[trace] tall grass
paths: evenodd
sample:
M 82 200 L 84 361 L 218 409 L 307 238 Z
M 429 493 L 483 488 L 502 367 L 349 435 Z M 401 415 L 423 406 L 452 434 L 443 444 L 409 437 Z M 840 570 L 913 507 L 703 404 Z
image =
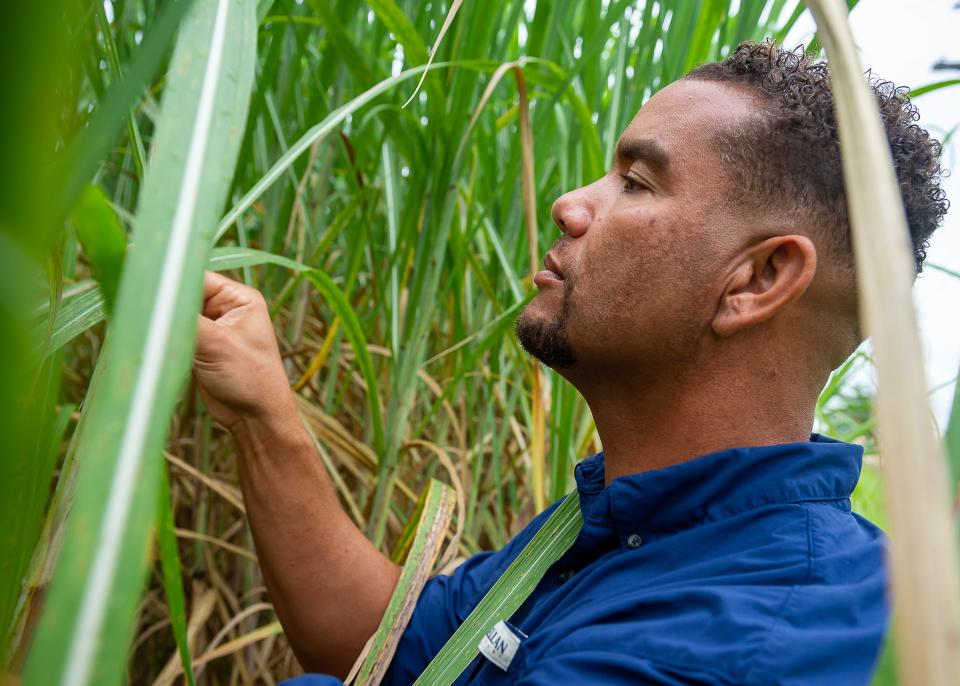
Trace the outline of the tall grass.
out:
M 554 197 L 603 173 L 618 135 L 645 99 L 699 62 L 721 57 L 741 40 L 784 36 L 803 8 L 792 0 L 463 2 L 428 71 L 423 68 L 451 4 L 408 0 L 266 0 L 112 1 L 103 9 L 62 1 L 60 9 L 74 19 L 61 25 L 76 51 L 59 106 L 57 142 L 45 141 L 58 174 L 43 178 L 55 202 L 42 223 L 50 237 L 18 248 L 36 272 L 50 275 L 23 298 L 35 310 L 22 338 L 42 341 L 31 362 L 44 411 L 20 432 L 44 438 L 5 467 L 24 474 L 31 507 L 14 517 L 16 563 L 4 581 L 0 620 L 8 628 L 7 663 L 30 683 L 117 683 L 124 666 L 133 683 L 171 683 L 184 668 L 202 681 L 274 681 L 296 669 L 266 598 L 239 497 L 230 440 L 211 420 L 184 379 L 203 264 L 227 271 L 266 294 L 298 405 L 348 513 L 387 553 L 402 541 L 419 496 L 434 477 L 453 486 L 460 500 L 448 538 L 457 545 L 438 565 L 446 569 L 476 550 L 500 546 L 546 503 L 570 491 L 574 461 L 599 447 L 591 417 L 571 386 L 551 372 L 531 365 L 508 331 L 529 297 L 531 266 L 557 236 L 548 219 Z M 202 210 L 190 223 L 185 262 L 174 289 L 164 284 L 162 267 L 180 200 L 219 13 L 227 14 L 211 142 L 195 191 Z M 844 370 L 826 394 L 818 417 L 838 435 L 875 445 L 868 397 L 845 401 Z M 143 396 L 151 409 L 143 441 L 126 453 L 137 383 L 154 358 L 158 389 Z M 90 645 L 72 648 L 89 592 L 107 601 Z M 136 497 L 118 510 L 112 505 L 125 454 L 139 478 Z M 142 578 L 152 530 L 161 543 L 145 593 Z M 159 332 L 148 327 L 162 298 L 170 298 L 169 325 Z M 170 497 L 157 508 L 161 467 L 169 471 Z M 120 276 L 115 235 L 131 241 Z M 119 544 L 113 566 L 98 563 L 108 545 Z M 50 80 L 58 64 L 38 64 Z M 403 106 L 423 76 L 422 90 Z

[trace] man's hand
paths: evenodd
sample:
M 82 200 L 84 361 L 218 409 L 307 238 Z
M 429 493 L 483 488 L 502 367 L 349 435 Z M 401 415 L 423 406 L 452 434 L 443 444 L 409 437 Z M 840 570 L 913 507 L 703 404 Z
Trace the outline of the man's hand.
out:
M 271 600 L 290 643 L 302 665 L 308 670 L 345 676 L 381 620 L 401 570 L 377 550 L 355 526 L 339 505 L 333 486 L 298 415 L 265 301 L 258 291 L 214 273 L 205 274 L 203 311 L 199 319 L 194 371 L 202 395 L 214 419 L 235 435 L 240 483 L 257 553 Z
M 198 323 L 197 344 L 193 368 L 200 392 L 213 418 L 232 433 L 240 424 L 284 416 L 296 416 L 296 411 L 266 303 L 259 291 L 212 272 L 207 272 L 204 281 L 204 304 Z

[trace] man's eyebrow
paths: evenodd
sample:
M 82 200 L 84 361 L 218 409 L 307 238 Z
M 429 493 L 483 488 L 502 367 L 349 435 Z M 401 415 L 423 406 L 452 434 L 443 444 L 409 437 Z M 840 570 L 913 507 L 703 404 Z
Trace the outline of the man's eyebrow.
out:
M 657 142 L 651 139 L 622 139 L 617 143 L 616 154 L 616 160 L 620 162 L 632 163 L 638 161 L 642 162 L 654 170 L 663 173 L 669 168 L 669 156 L 664 148 Z

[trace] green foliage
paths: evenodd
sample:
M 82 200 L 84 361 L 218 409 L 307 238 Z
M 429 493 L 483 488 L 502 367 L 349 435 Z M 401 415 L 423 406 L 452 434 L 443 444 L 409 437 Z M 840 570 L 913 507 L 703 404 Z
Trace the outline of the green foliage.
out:
M 27 683 L 58 683 L 73 645 L 82 597 L 98 581 L 89 571 L 103 544 L 103 528 L 148 346 L 161 360 L 146 433 L 127 467 L 137 484 L 123 515 L 118 556 L 106 579 L 110 595 L 90 674 L 69 675 L 76 682 L 115 683 L 124 667 L 144 575 L 149 529 L 159 493 L 163 509 L 158 529 L 161 571 L 150 585 L 165 588 L 169 612 L 144 603 L 130 669 L 135 681 L 150 681 L 176 650 L 187 664 L 185 601 L 173 548 L 173 518 L 198 538 L 178 549 L 185 568 L 224 580 L 231 590 L 219 602 L 236 620 L 226 635 L 264 639 L 263 654 L 245 644 L 221 655 L 234 657 L 223 682 L 286 646 L 266 642 L 277 631 L 254 602 L 261 584 L 257 567 L 235 551 L 252 548 L 236 513 L 232 446 L 184 388 L 203 267 L 228 271 L 264 292 L 307 423 L 348 510 L 386 552 L 402 537 L 419 493 L 435 478 L 462 481 L 459 555 L 501 545 L 534 513 L 531 479 L 534 405 L 529 361 L 508 330 L 530 296 L 529 254 L 543 254 L 558 235 L 548 218 L 555 197 L 604 173 L 617 138 L 643 102 L 695 64 L 723 56 L 741 40 L 785 34 L 802 10 L 796 0 L 698 0 L 463 3 L 414 101 L 404 109 L 450 4 L 409 0 L 230 1 L 231 23 L 243 7 L 243 21 L 228 30 L 209 150 L 204 158 L 196 211 L 176 287 L 163 280 L 161 266 L 168 252 L 217 0 L 124 1 L 83 14 L 65 25 L 80 56 L 59 112 L 58 141 L 29 141 L 36 149 L 60 153 L 42 181 L 51 198 L 31 240 L 8 237 L 35 265 L 49 263 L 50 287 L 36 286 L 38 268 L 10 289 L 11 344 L 34 371 L 46 358 L 42 421 L 29 427 L 45 437 L 41 460 L 3 464 L 0 505 L 4 532 L 13 531 L 17 554 L 0 587 L 0 619 L 6 627 L 20 589 L 39 532 L 55 461 L 65 455 L 49 526 L 58 532 L 71 504 L 63 547 L 26 674 Z M 546 370 L 546 498 L 555 500 L 571 489 L 573 464 L 598 445 L 591 417 L 571 385 Z M 818 405 L 818 419 L 830 434 L 874 446 L 869 394 L 845 382 L 862 355 L 836 378 Z M 524 221 L 516 71 L 527 83 L 533 143 L 535 245 L 530 245 Z M 21 514 L 7 507 L 8 484 L 23 484 L 35 507 Z M 161 448 L 187 466 L 170 472 L 172 498 L 161 489 Z M 172 303 L 170 326 L 154 331 L 148 324 L 164 297 Z M 57 64 L 40 61 L 30 68 L 49 82 Z M 854 503 L 868 511 L 875 497 L 862 485 Z M 170 617 L 176 637 L 147 628 Z M 208 620 L 211 635 L 229 622 L 217 613 Z M 84 410 L 82 435 L 71 418 L 76 404 Z M 119 239 L 132 229 L 126 267 Z M 219 669 L 193 655 L 197 671 Z M 114 315 L 104 324 L 114 288 Z M 0 268 L 4 296 L 9 272 Z M 69 486 L 76 470 L 76 500 Z
M 142 44 L 138 46 L 124 77 L 116 82 L 98 98 L 98 106 L 86 126 L 77 133 L 69 149 L 60 160 L 58 167 L 65 183 L 60 206 L 65 213 L 72 208 L 125 123 L 130 109 L 142 95 L 143 90 L 168 55 L 180 22 L 194 0 L 174 0 L 168 3 L 156 19 Z M 119 76 L 119 63 L 115 61 L 117 48 L 112 36 L 106 39 L 107 49 L 104 54 L 114 66 L 115 76 Z M 142 164 L 142 153 L 134 139 L 130 154 Z M 129 129 L 138 138 L 136 123 L 132 122 Z
M 944 437 L 945 441 L 945 447 L 951 469 L 952 480 L 955 485 L 960 483 L 960 383 L 955 384 L 955 391 L 952 403 L 952 407 Z
M 194 686 L 195 682 L 188 642 L 186 604 L 181 575 L 181 569 L 177 544 L 168 476 L 165 470 L 160 471 L 160 487 L 157 526 L 158 546 L 163 578 L 163 584 L 169 608 L 170 620 L 180 656 L 188 686 Z
M 415 682 L 415 686 L 449 686 L 460 676 L 477 654 L 481 638 L 497 623 L 509 619 L 529 596 L 548 570 L 574 543 L 583 525 L 583 517 L 579 508 L 579 495 L 575 490 L 559 504 L 544 524 L 510 564 L 450 638 Z
M 935 82 L 919 87 L 911 89 L 910 96 L 914 98 L 943 88 L 960 85 L 960 79 L 947 79 Z
M 81 467 L 63 549 L 24 672 L 26 684 L 111 684 L 120 680 L 145 572 L 147 534 L 158 494 L 159 458 L 177 395 L 189 366 L 206 256 L 240 142 L 253 74 L 254 3 L 197 2 L 180 31 L 160 117 L 151 147 L 153 152 L 139 205 L 129 262 L 122 278 L 106 356 L 103 386 L 89 401 L 89 424 L 76 450 Z
M 91 264 L 91 271 L 98 282 L 108 311 L 112 311 L 117 295 L 117 290 L 127 246 L 126 235 L 106 196 L 100 188 L 95 186 L 88 186 L 70 215 L 79 241 Z
M 392 659 L 399 640 L 412 614 L 421 590 L 430 576 L 441 547 L 453 512 L 455 497 L 452 489 L 438 481 L 432 479 L 420 497 L 401 540 L 407 556 L 398 582 L 378 628 L 371 640 L 367 654 L 357 669 L 356 684 L 362 686 L 379 684 Z
M 71 119 L 58 117 L 74 81 L 61 67 L 70 61 L 81 40 L 69 40 L 69 27 L 77 12 L 60 10 L 59 3 L 27 3 L 10 7 L 0 30 L 0 49 L 4 66 L 4 107 L 0 108 L 0 146 L 8 172 L 0 189 L 0 376 L 0 433 L 3 437 L 3 456 L 0 460 L 0 657 L 4 663 L 13 632 L 11 624 L 31 555 L 39 536 L 63 432 L 69 428 L 62 420 L 69 403 L 55 404 L 60 398 L 60 359 L 43 364 L 30 323 L 31 306 L 41 298 L 47 302 L 57 298 L 64 255 L 59 250 L 60 218 L 55 210 L 61 182 L 48 163 L 61 131 L 70 128 Z M 47 20 L 48 14 L 58 19 L 54 22 Z

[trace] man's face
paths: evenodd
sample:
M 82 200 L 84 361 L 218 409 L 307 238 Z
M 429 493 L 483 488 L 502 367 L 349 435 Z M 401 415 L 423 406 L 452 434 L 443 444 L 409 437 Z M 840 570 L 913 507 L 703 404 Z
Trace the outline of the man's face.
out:
M 575 380 L 587 373 L 642 371 L 662 373 L 690 358 L 707 332 L 723 288 L 723 267 L 751 238 L 751 228 L 734 214 L 727 203 L 723 161 L 714 141 L 717 133 L 738 126 L 757 113 L 748 95 L 731 87 L 716 83 L 691 80 L 672 83 L 646 103 L 621 136 L 611 170 L 597 181 L 561 196 L 554 204 L 551 216 L 564 234 L 545 257 L 546 270 L 534 278 L 540 292 L 519 317 L 516 330 L 521 343 L 532 354 Z

